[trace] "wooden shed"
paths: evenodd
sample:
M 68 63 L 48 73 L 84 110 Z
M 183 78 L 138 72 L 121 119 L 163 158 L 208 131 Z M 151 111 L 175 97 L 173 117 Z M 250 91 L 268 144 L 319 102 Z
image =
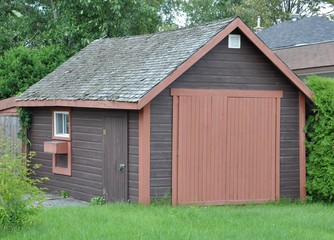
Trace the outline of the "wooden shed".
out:
M 173 204 L 215 204 L 257 202 L 287 198 L 305 198 L 305 152 L 303 128 L 305 121 L 305 99 L 311 99 L 312 93 L 296 75 L 238 18 L 231 18 L 200 26 L 133 37 L 100 39 L 93 42 L 17 98 L 17 105 L 25 108 L 32 112 L 33 120 L 29 133 L 30 149 L 37 152 L 35 161 L 42 164 L 42 168 L 36 174 L 50 178 L 44 185 L 52 192 L 68 191 L 73 197 L 85 200 L 103 194 L 111 201 L 126 201 L 148 203 L 154 198 L 170 196 Z

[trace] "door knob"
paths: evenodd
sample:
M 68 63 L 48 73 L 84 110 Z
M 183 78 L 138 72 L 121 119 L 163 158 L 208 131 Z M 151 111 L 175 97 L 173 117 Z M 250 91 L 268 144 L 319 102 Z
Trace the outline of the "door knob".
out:
M 119 170 L 122 171 L 125 169 L 126 165 L 124 164 L 119 164 Z

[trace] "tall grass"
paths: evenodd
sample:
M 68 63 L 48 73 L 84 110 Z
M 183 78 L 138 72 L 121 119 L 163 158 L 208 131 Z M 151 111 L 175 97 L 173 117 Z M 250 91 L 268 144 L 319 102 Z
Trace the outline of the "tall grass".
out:
M 278 204 L 212 207 L 172 207 L 167 205 L 145 206 L 126 204 L 111 204 L 113 205 L 78 207 L 49 208 L 43 211 L 32 228 L 0 233 L 0 239 L 16 239 L 20 240 L 29 239 L 60 239 L 64 240 L 69 239 L 202 239 L 320 239 L 334 239 L 334 207 L 330 205 L 310 204 Z

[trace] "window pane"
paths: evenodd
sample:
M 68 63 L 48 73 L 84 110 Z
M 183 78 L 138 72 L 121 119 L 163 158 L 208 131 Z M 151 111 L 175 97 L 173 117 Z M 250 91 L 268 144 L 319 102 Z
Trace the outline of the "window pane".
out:
M 64 129 L 63 128 L 63 116 L 61 115 L 64 115 L 60 113 L 56 113 L 56 134 L 63 134 Z
M 69 118 L 68 114 L 64 114 L 64 134 L 69 134 Z
M 64 113 L 56 112 L 55 115 L 55 123 L 54 121 L 55 127 L 55 135 L 68 135 L 69 133 L 69 115 L 68 113 Z
M 55 158 L 56 162 L 55 164 L 57 168 L 58 167 L 67 168 L 68 166 L 68 155 L 66 154 L 56 154 Z

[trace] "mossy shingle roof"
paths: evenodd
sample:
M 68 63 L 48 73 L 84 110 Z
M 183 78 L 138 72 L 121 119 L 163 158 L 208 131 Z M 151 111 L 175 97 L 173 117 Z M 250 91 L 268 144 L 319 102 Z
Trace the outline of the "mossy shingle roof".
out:
M 100 39 L 94 41 L 60 66 L 56 70 L 49 74 L 27 90 L 16 99 L 19 100 L 71 100 L 107 101 L 128 102 L 137 102 L 154 87 L 174 71 L 183 63 L 235 19 L 231 18 L 200 26 L 187 28 L 171 31 L 160 32 L 152 34 L 128 37 Z

